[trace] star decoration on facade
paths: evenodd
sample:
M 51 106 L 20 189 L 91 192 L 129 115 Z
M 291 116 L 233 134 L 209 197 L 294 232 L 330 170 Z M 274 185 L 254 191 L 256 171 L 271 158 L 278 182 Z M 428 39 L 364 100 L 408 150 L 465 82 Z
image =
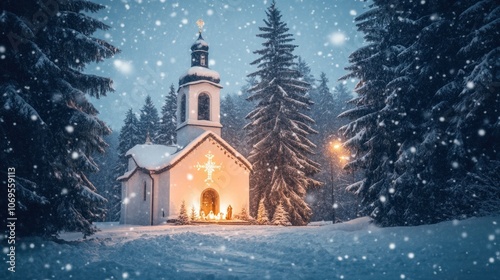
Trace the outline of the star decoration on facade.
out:
M 212 178 L 212 176 L 213 172 L 217 169 L 219 170 L 221 169 L 221 165 L 215 165 L 217 164 L 211 160 L 215 157 L 214 156 L 210 151 L 204 156 L 208 159 L 206 163 L 202 165 L 198 163 L 194 166 L 198 169 L 196 170 L 204 169 L 204 170 L 207 174 L 207 179 L 206 177 L 205 181 L 207 184 L 211 182 L 212 183 L 214 182 Z

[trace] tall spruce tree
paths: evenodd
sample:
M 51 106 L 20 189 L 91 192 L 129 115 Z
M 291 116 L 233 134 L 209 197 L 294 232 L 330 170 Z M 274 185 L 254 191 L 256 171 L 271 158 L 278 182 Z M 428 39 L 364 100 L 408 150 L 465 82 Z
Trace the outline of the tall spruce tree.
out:
M 16 232 L 18 236 L 30 234 L 37 235 L 55 236 L 62 230 L 83 232 L 86 236 L 96 231 L 91 222 L 100 219 L 103 209 L 104 198 L 96 193 L 96 188 L 87 178 L 87 174 L 98 169 L 92 157 L 95 152 L 103 152 L 106 147 L 103 136 L 110 133 L 110 129 L 97 116 L 99 111 L 87 100 L 89 96 L 98 98 L 113 90 L 111 79 L 83 73 L 87 63 L 98 62 L 117 54 L 119 50 L 105 41 L 91 36 L 95 31 L 109 29 L 107 25 L 89 16 L 105 6 L 87 1 L 58 1 L 46 7 L 42 1 L 26 1 L 4 0 L 0 17 L 0 46 L 4 48 L 0 62 L 0 141 L 1 145 L 0 162 L 0 172 L 5 179 L 8 168 L 14 168 L 16 179 Z
M 228 95 L 221 101 L 221 123 L 223 127 L 222 132 L 222 137 L 246 157 L 248 156 L 250 149 L 247 138 L 246 130 L 244 128 L 246 124 L 246 117 L 253 109 L 253 102 L 248 102 L 247 99 L 250 96 L 249 91 L 257 82 L 255 77 L 249 77 L 246 84 L 242 86 L 241 91 L 233 95 Z
M 286 25 L 281 19 L 281 14 L 274 1 L 266 11 L 267 18 L 264 22 L 266 26 L 258 28 L 264 33 L 256 35 L 265 40 L 263 49 L 253 52 L 261 56 L 251 64 L 258 65 L 259 70 L 248 76 L 260 78 L 258 84 L 251 89 L 251 95 L 249 99 L 257 102 L 257 107 L 246 117 L 252 121 L 245 127 L 249 130 L 249 140 L 253 148 L 250 154 L 249 158 L 254 168 L 251 185 L 251 212 L 256 214 L 259 201 L 263 198 L 269 213 L 273 215 L 278 205 L 282 200 L 282 206 L 289 215 L 290 221 L 293 225 L 306 225 L 311 217 L 311 210 L 304 200 L 306 192 L 309 188 L 322 185 L 310 177 L 319 171 L 319 165 L 308 157 L 313 153 L 314 144 L 308 139 L 309 135 L 316 133 L 309 125 L 315 122 L 309 117 L 301 112 L 309 108 L 312 103 L 306 94 L 309 84 L 299 80 L 301 74 L 293 69 L 295 57 L 292 53 L 296 46 L 291 43 L 293 39 Z
M 348 167 L 364 170 L 365 178 L 349 188 L 362 196 L 365 209 L 381 225 L 413 225 L 500 211 L 499 156 L 500 143 L 498 111 L 500 99 L 498 71 L 500 56 L 498 41 L 500 26 L 500 11 L 494 0 L 449 2 L 441 0 L 422 2 L 403 1 L 399 2 L 374 1 L 372 9 L 357 17 L 359 29 L 363 32 L 369 44 L 353 53 L 350 58 L 352 65 L 347 69 L 352 72 L 344 78 L 359 78 L 360 82 L 356 89 L 358 96 L 353 102 L 357 107 L 344 113 L 352 121 L 341 130 L 349 137 L 345 144 L 358 154 Z
M 154 105 L 150 96 L 148 95 L 145 100 L 145 103 L 140 111 L 139 124 L 139 133 L 142 134 L 144 141 L 149 133 L 150 138 L 154 141 L 156 140 L 159 134 L 160 128 L 160 119 L 158 115 L 158 111 Z
M 348 89 L 344 82 L 342 82 L 336 85 L 334 89 L 333 94 L 335 102 L 333 103 L 335 104 L 334 109 L 336 116 L 340 115 L 341 113 L 353 107 L 351 103 L 350 102 L 353 98 L 352 94 L 350 89 Z M 338 122 L 342 124 L 342 125 L 337 126 L 339 127 L 348 123 L 347 119 L 337 118 Z
M 121 207 L 121 183 L 116 181 L 116 179 L 127 171 L 128 165 L 128 160 L 126 156 L 126 152 L 136 145 L 139 144 L 144 143 L 145 139 L 143 139 L 141 132 L 140 134 L 139 122 L 136 116 L 131 109 L 129 109 L 124 120 L 124 124 L 120 131 L 118 146 L 117 151 L 118 155 L 113 175 L 114 185 L 110 199 L 108 211 L 108 220 L 115 221 L 119 220 L 119 218 Z
M 103 154 L 99 154 L 95 156 L 95 161 L 99 167 L 99 171 L 89 174 L 89 178 L 96 186 L 98 193 L 102 195 L 107 201 L 106 207 L 107 211 L 106 216 L 102 218 L 105 221 L 117 221 L 118 219 L 116 214 L 116 210 L 114 210 L 121 200 L 121 188 L 116 188 L 116 178 L 117 178 L 115 170 L 116 164 L 118 160 L 118 152 L 117 152 L 119 140 L 119 133 L 115 131 L 109 135 L 105 136 L 104 139 L 109 146 Z M 118 212 L 120 209 L 118 206 Z
M 313 220 L 328 220 L 332 219 L 332 208 L 335 204 L 339 206 L 336 211 L 335 220 L 346 220 L 355 217 L 356 207 L 356 202 L 352 194 L 345 192 L 345 186 L 353 182 L 352 175 L 348 176 L 348 172 L 342 169 L 345 159 L 339 160 L 340 153 L 344 157 L 348 155 L 348 151 L 334 149 L 334 144 L 338 142 L 340 136 L 337 130 L 347 121 L 336 117 L 346 109 L 346 103 L 349 93 L 346 87 L 340 83 L 335 89 L 335 94 L 332 93 L 328 84 L 329 81 L 325 73 L 321 73 L 318 82 L 318 86 L 315 90 L 315 95 L 316 103 L 312 110 L 312 115 L 316 123 L 318 134 L 312 138 L 317 146 L 315 160 L 325 167 L 315 178 L 324 182 L 328 182 L 327 187 L 311 190 L 309 196 L 314 213 Z
M 297 58 L 297 64 L 292 68 L 299 72 L 301 76 L 299 80 L 306 82 L 309 86 L 309 92 L 310 94 L 310 90 L 316 88 L 316 82 L 314 77 L 311 73 L 311 69 L 307 62 L 299 56 Z
M 177 123 L 176 114 L 177 100 L 175 88 L 173 84 L 171 84 L 169 92 L 166 96 L 164 104 L 161 111 L 161 117 L 159 127 L 159 131 L 155 141 L 157 144 L 172 145 L 176 142 L 176 127 Z
M 340 101 L 339 100 L 335 100 L 332 94 L 328 85 L 329 80 L 323 71 L 320 75 L 319 84 L 317 90 L 317 101 L 318 103 L 313 110 L 316 124 L 320 137 L 319 141 L 319 145 L 323 148 L 325 143 L 327 143 L 334 135 L 336 131 L 340 126 L 336 125 L 335 120 L 337 115 L 340 113 L 335 110 L 337 105 Z
M 230 94 L 225 96 L 221 103 L 221 124 L 223 125 L 222 134 L 223 138 L 240 152 L 247 156 L 248 153 L 248 145 L 245 130 L 243 129 L 246 124 L 245 116 L 251 111 L 249 104 L 242 95 L 232 95 Z
M 226 141 L 232 145 L 235 144 L 234 147 L 238 147 L 236 145 L 241 142 L 241 130 L 244 125 L 244 116 L 242 117 L 239 113 L 239 108 L 237 108 L 234 99 L 238 97 L 233 97 L 230 93 L 224 97 L 221 103 L 221 124 L 223 125 L 222 136 Z

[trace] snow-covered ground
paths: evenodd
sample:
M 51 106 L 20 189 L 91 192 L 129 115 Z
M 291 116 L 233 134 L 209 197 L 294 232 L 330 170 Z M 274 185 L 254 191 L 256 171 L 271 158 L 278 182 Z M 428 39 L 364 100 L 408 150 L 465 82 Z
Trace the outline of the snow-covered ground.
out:
M 435 225 L 412 227 L 378 228 L 369 223 L 369 218 L 360 218 L 343 224 L 315 223 L 305 227 L 214 225 L 134 227 L 111 224 L 99 224 L 101 231 L 87 240 L 82 240 L 80 235 L 68 233 L 61 236 L 67 241 L 59 243 L 37 239 L 18 241 L 16 273 L 8 272 L 6 263 L 0 273 L 0 279 L 314 279 L 500 279 L 500 216 L 446 222 Z

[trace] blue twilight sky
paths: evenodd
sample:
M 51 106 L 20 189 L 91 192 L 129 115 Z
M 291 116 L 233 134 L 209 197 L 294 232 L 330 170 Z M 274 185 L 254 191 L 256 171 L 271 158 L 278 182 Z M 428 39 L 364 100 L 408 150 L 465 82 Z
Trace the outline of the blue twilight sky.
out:
M 250 65 L 258 56 L 252 53 L 262 47 L 263 39 L 255 36 L 261 32 L 257 29 L 264 25 L 265 11 L 272 1 L 262 0 L 253 1 L 235 0 L 209 1 L 205 0 L 186 0 L 182 1 L 160 0 L 95 0 L 108 8 L 90 16 L 98 18 L 110 26 L 109 30 L 95 34 L 97 37 L 104 38 L 122 50 L 120 54 L 97 65 L 90 65 L 86 71 L 114 79 L 114 91 L 101 99 L 92 101 L 100 111 L 100 118 L 117 131 L 121 128 L 126 111 L 131 107 L 137 114 L 144 103 L 145 96 L 150 94 L 160 112 L 165 94 L 173 82 L 177 89 L 179 77 L 190 67 L 190 46 L 196 40 L 198 28 L 195 23 L 201 17 L 205 22 L 203 37 L 210 44 L 209 66 L 221 74 L 222 98 L 227 94 L 237 94 L 245 83 L 246 75 L 257 70 L 256 66 Z M 295 40 L 296 47 L 295 54 L 300 56 L 310 65 L 313 75 L 317 78 L 321 72 L 325 72 L 330 80 L 330 87 L 335 87 L 338 78 L 346 74 L 344 67 L 348 65 L 348 55 L 363 44 L 362 34 L 356 31 L 354 18 L 368 9 L 368 3 L 361 1 L 347 0 L 276 0 L 277 5 Z M 348 85 L 351 89 L 356 81 L 349 81 Z

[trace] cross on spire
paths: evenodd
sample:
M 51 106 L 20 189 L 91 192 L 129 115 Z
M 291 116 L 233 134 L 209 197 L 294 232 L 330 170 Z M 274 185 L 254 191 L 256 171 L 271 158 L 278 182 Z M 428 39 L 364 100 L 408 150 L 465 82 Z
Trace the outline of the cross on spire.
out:
M 202 19 L 198 19 L 196 22 L 197 25 L 199 29 L 199 32 L 201 35 L 203 27 L 205 23 L 204 22 Z

